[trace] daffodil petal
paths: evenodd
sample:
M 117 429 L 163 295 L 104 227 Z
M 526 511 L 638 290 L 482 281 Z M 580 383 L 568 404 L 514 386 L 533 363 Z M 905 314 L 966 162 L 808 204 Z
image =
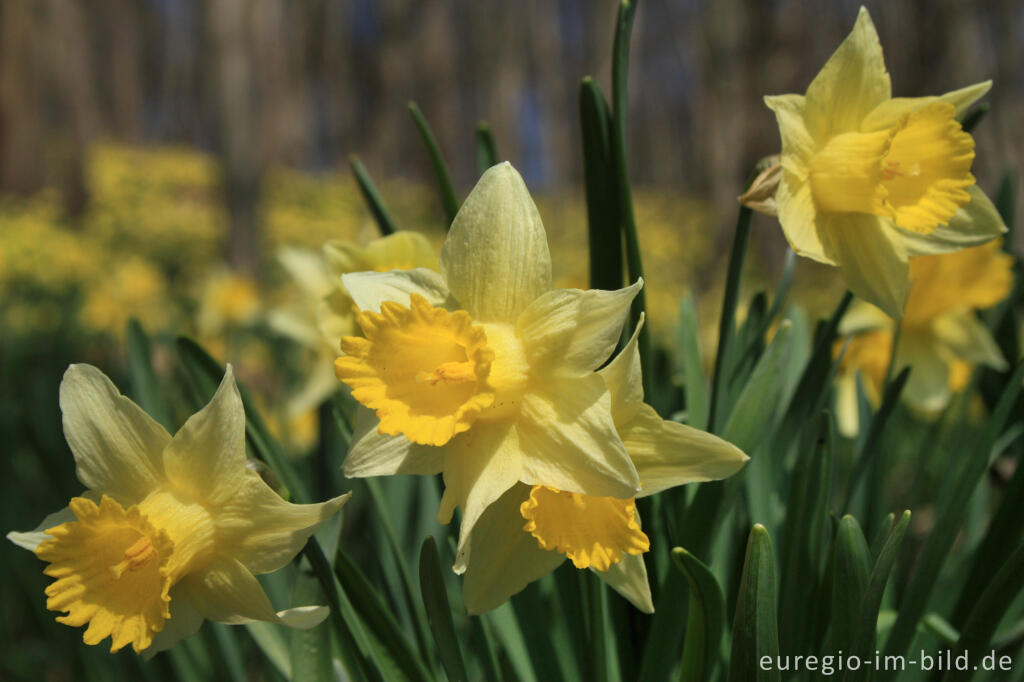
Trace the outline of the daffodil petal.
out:
M 911 371 L 903 393 L 903 399 L 913 408 L 921 412 L 930 413 L 943 409 L 948 403 L 951 396 L 949 385 L 949 367 L 947 361 L 941 355 L 935 339 L 913 334 L 903 334 L 899 341 L 898 353 L 901 366 L 907 364 L 911 365 Z
M 311 316 L 304 316 L 295 310 L 283 309 L 275 309 L 267 313 L 267 323 L 273 331 L 295 341 L 300 344 L 314 347 L 320 343 L 321 335 L 318 327 Z
M 860 129 L 865 132 L 887 129 L 896 125 L 902 116 L 935 102 L 944 102 L 954 105 L 955 118 L 961 118 L 969 107 L 988 92 L 992 85 L 992 80 L 979 83 L 946 93 L 940 96 L 933 96 L 910 98 L 892 98 L 881 103 L 866 117 Z
M 363 311 L 381 312 L 381 304 L 387 301 L 393 301 L 409 308 L 412 293 L 420 295 L 432 306 L 450 308 L 454 306 L 444 281 L 437 272 L 424 268 L 417 268 L 408 271 L 394 270 L 387 272 L 367 272 L 349 273 L 342 276 L 342 283 L 359 309 Z
M 858 300 L 853 302 L 841 320 L 838 330 L 840 336 L 846 336 L 870 330 L 889 328 L 893 319 L 876 306 Z
M 204 618 L 227 624 L 243 624 L 255 621 L 277 621 L 277 615 L 269 599 L 255 576 L 242 563 L 232 558 L 222 557 L 203 572 L 186 576 L 182 582 L 187 588 L 189 599 Z
M 944 315 L 935 320 L 932 325 L 932 329 L 936 336 L 959 358 L 970 363 L 988 366 L 1000 371 L 1008 369 L 1008 363 L 998 345 L 985 325 L 980 322 L 971 311 L 958 314 Z
M 245 429 L 245 415 L 240 395 L 234 380 L 232 366 L 228 365 L 222 381 L 210 403 L 190 417 L 174 437 L 164 452 L 164 470 L 172 485 L 211 505 L 216 505 L 232 496 L 240 485 L 242 475 L 246 472 Z
M 217 533 L 222 552 L 235 558 L 254 574 L 269 573 L 287 565 L 301 549 L 319 525 L 338 511 L 350 497 L 351 492 L 317 504 L 295 504 L 287 502 L 275 492 L 253 471 L 248 471 L 243 481 L 239 481 L 235 496 L 221 505 L 217 511 Z
M 806 126 L 804 114 L 806 103 L 804 95 L 788 94 L 789 95 L 766 96 L 764 100 L 765 104 L 775 113 L 780 132 L 783 157 L 795 156 L 800 159 L 809 159 L 815 151 L 816 143 Z M 798 174 L 801 180 L 806 178 L 806 172 Z M 791 172 L 798 172 L 798 168 L 790 168 Z
M 806 93 L 805 115 L 811 135 L 816 139 L 821 140 L 836 134 L 858 130 L 862 121 L 877 105 L 891 97 L 891 85 L 878 36 L 867 10 L 862 6 L 852 31 L 826 63 L 809 86 Z
M 322 251 L 330 277 L 337 278 L 346 273 L 373 270 L 363 257 L 363 249 L 350 242 L 338 240 L 330 240 L 323 245 Z
M 129 502 L 137 502 L 158 486 L 163 477 L 160 456 L 171 439 L 166 430 L 129 399 L 122 395 L 108 378 L 97 368 L 82 363 L 68 367 L 60 387 L 60 400 L 65 436 L 76 461 L 78 478 L 88 488 L 103 491 L 115 498 Z
M 641 362 L 638 347 L 639 334 L 646 320 L 642 315 L 632 335 L 620 352 L 603 368 L 598 371 L 605 383 L 611 398 L 611 410 L 613 421 L 617 427 L 626 422 L 641 410 L 644 399 Z
M 203 616 L 193 604 L 184 585 L 179 584 L 170 589 L 170 618 L 164 622 L 163 629 L 154 635 L 151 645 L 143 652 L 143 660 L 148 660 L 158 653 L 169 649 L 178 642 L 195 634 L 200 628 L 204 620 Z
M 524 397 L 518 427 L 523 454 L 522 482 L 593 496 L 625 498 L 633 497 L 639 489 L 639 476 L 617 433 L 611 414 L 611 400 L 602 378 L 595 374 L 582 377 L 552 378 Z
M 654 608 L 645 563 L 642 555 L 624 555 L 621 561 L 613 565 L 606 571 L 591 570 L 623 597 L 632 603 L 638 610 L 649 614 L 654 612 Z
M 401 230 L 391 234 L 371 241 L 363 250 L 363 255 L 368 268 L 379 271 L 394 269 L 409 270 L 420 267 L 437 269 L 437 258 L 429 240 L 421 233 L 405 230 Z
M 596 290 L 562 289 L 547 292 L 532 302 L 520 316 L 516 325 L 516 336 L 523 340 L 524 348 L 534 369 L 554 365 L 561 371 L 580 374 L 592 371 L 605 362 L 614 350 L 619 339 L 632 302 L 642 286 L 642 279 L 629 287 L 613 291 Z
M 869 214 L 855 213 L 835 213 L 827 216 L 821 235 L 826 247 L 826 252 L 833 257 L 840 268 L 849 289 L 862 299 L 877 306 L 894 318 L 902 318 L 908 287 L 908 259 L 902 242 L 889 221 Z
M 908 254 L 914 256 L 942 254 L 985 243 L 1007 232 L 1007 228 L 993 203 L 976 184 L 965 189 L 971 197 L 969 204 L 960 207 L 947 224 L 939 226 L 927 235 L 897 228 Z
M 855 438 L 859 431 L 860 411 L 857 393 L 857 370 L 853 369 L 837 376 L 835 380 L 836 400 L 836 405 L 835 409 L 837 429 L 839 433 L 848 438 Z
M 277 612 L 275 621 L 280 624 L 294 629 L 305 630 L 311 629 L 324 621 L 330 613 L 329 607 L 317 605 L 295 607 Z
M 24 532 L 12 531 L 6 535 L 7 539 L 19 547 L 34 552 L 40 543 L 53 537 L 43 532 L 67 522 L 75 522 L 77 518 L 68 505 L 62 509 L 48 515 L 32 530 Z
M 346 476 L 352 478 L 398 474 L 410 474 L 433 475 L 441 472 L 444 463 L 443 452 L 440 448 L 412 443 L 403 435 L 393 436 L 379 433 L 377 427 L 379 421 L 373 411 L 361 406 L 357 410 L 351 446 L 344 463 L 343 470 Z
M 787 241 L 797 254 L 826 264 L 835 265 L 837 261 L 826 253 L 819 230 L 822 221 L 815 206 L 809 181 L 800 179 L 794 174 L 784 170 L 782 179 L 776 191 L 776 201 L 778 217 Z
M 639 412 L 628 422 L 618 427 L 620 436 L 638 472 L 642 488 L 638 497 L 647 496 L 678 485 L 726 478 L 738 471 L 749 458 L 735 446 L 709 433 L 675 422 L 661 419 L 652 407 L 644 404 Z
M 284 411 L 287 416 L 298 416 L 318 408 L 326 399 L 334 394 L 344 385 L 339 382 L 333 369 L 333 361 L 336 356 L 335 352 L 329 355 L 321 353 L 309 371 L 305 381 L 295 394 L 288 399 Z
M 565 554 L 541 549 L 536 539 L 522 528 L 525 522 L 520 512 L 520 506 L 529 497 L 530 487 L 520 483 L 511 488 L 485 510 L 476 525 L 469 541 L 473 549 L 473 557 L 464 573 L 463 592 L 465 605 L 470 614 L 481 614 L 496 608 L 531 583 L 552 571 L 565 560 Z
M 453 438 L 444 448 L 444 477 L 445 489 L 438 514 L 438 522 L 445 523 L 450 522 L 455 506 L 461 506 L 462 514 L 456 558 L 453 570 L 460 574 L 465 571 L 469 558 L 469 538 L 476 523 L 487 507 L 514 485 L 520 476 L 522 452 L 517 426 L 507 422 L 478 422 L 473 428 Z
M 286 246 L 277 251 L 277 260 L 289 275 L 309 296 L 318 298 L 327 294 L 336 286 L 336 282 L 329 274 L 321 255 L 314 251 L 300 247 Z
M 508 162 L 487 169 L 463 204 L 453 222 L 441 254 L 440 269 L 453 295 L 477 322 L 513 322 L 532 301 L 551 288 L 551 264 L 546 235 L 539 213 L 520 175 Z

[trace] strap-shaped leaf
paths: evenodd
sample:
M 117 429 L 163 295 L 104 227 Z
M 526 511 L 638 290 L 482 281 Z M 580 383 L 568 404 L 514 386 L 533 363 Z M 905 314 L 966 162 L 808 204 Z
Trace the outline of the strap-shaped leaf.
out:
M 426 536 L 421 548 L 419 568 L 421 595 L 433 636 L 438 647 L 439 657 L 450 682 L 467 682 L 468 677 L 454 628 L 454 624 L 445 586 L 441 572 L 440 560 L 436 544 L 433 536 Z
M 725 603 L 719 584 L 707 566 L 683 548 L 677 547 L 672 550 L 672 558 L 678 568 L 683 572 L 689 585 L 691 598 L 689 604 L 685 637 L 679 678 L 680 682 L 703 682 L 710 679 L 718 662 L 725 621 Z
M 779 682 L 781 678 L 778 666 L 774 665 L 779 655 L 775 566 L 771 540 L 765 527 L 758 524 L 753 527 L 748 540 L 732 631 L 732 644 L 728 682 Z M 766 657 L 772 661 L 773 665 L 762 666 L 761 661 Z

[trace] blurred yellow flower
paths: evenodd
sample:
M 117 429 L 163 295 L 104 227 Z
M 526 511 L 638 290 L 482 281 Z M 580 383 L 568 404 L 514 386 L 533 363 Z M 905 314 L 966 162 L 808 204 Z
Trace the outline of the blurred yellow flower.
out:
M 790 244 L 798 254 L 839 267 L 851 291 L 894 317 L 901 316 L 908 288 L 908 259 L 912 256 L 944 253 L 986 242 L 1006 230 L 993 205 L 977 186 L 970 171 L 974 156 L 974 141 L 955 118 L 989 90 L 991 82 L 980 83 L 937 97 L 893 98 L 878 37 L 867 10 L 862 7 L 853 30 L 809 85 L 806 94 L 765 97 L 766 103 L 776 114 L 782 140 L 782 177 L 775 197 L 779 220 Z
M 546 486 L 517 483 L 484 511 L 470 538 L 473 550 L 465 575 L 464 596 L 468 611 L 475 614 L 493 609 L 533 581 L 547 574 L 569 557 L 577 568 L 589 568 L 643 612 L 654 612 L 645 565 L 641 554 L 649 549 L 648 537 L 642 532 L 634 498 L 595 497 L 560 491 Z M 614 426 L 639 474 L 641 485 L 638 497 L 648 496 L 677 485 L 723 478 L 734 474 L 748 458 L 739 449 L 711 434 L 672 421 L 662 420 L 644 400 L 636 332 L 625 348 L 599 373 L 610 393 Z
M 259 317 L 261 310 L 260 294 L 257 284 L 251 278 L 222 268 L 211 273 L 201 288 L 199 299 L 199 308 L 196 319 L 197 331 L 201 337 L 220 337 L 229 329 L 247 326 L 255 322 Z
M 910 289 L 901 325 L 894 367 L 895 372 L 909 365 L 912 371 L 901 397 L 916 411 L 926 415 L 944 409 L 952 394 L 965 388 L 971 368 L 979 364 L 1003 370 L 1008 364 L 991 335 L 975 314 L 976 310 L 991 307 L 1006 298 L 1013 284 L 1013 258 L 1001 250 L 1002 239 L 949 254 L 913 258 L 910 262 Z M 858 301 L 842 321 L 840 333 L 851 337 L 837 377 L 838 420 L 841 431 L 849 436 L 858 430 L 856 374 L 860 373 L 867 396 L 876 405 L 879 401 L 892 351 L 895 322 L 876 307 Z M 845 343 L 841 338 L 834 349 L 837 354 Z
M 173 318 L 168 298 L 167 283 L 162 273 L 147 260 L 137 257 L 129 257 L 116 263 L 112 270 L 99 273 L 95 279 L 88 283 L 81 315 L 83 324 L 97 331 L 116 336 L 121 334 L 128 319 L 135 316 L 146 328 L 162 329 Z
M 89 625 L 82 638 L 91 646 L 110 636 L 114 652 L 130 644 L 136 652 L 156 653 L 197 631 L 204 618 L 234 624 L 263 620 L 301 628 L 311 627 L 325 618 L 327 607 L 301 607 L 276 613 L 254 574 L 276 571 L 292 560 L 318 525 L 345 504 L 348 494 L 320 504 L 296 505 L 284 501 L 246 464 L 244 411 L 230 367 L 211 402 L 188 420 L 173 437 L 117 389 L 103 373 L 90 365 L 71 365 L 61 382 L 60 398 L 65 434 L 75 459 L 78 478 L 88 489 L 64 509 L 46 518 L 34 532 L 8 534 L 8 538 L 49 563 L 44 572 L 56 580 L 46 588 L 47 609 L 66 612 L 56 620 L 72 626 Z
M 601 377 L 594 371 L 612 354 L 640 282 L 619 291 L 551 289 L 551 264 L 545 229 L 522 179 L 509 163 L 502 163 L 485 172 L 455 217 L 441 253 L 440 274 L 427 269 L 343 275 L 343 283 L 361 311 L 358 320 L 366 338 L 345 337 L 335 367 L 338 378 L 351 386 L 353 396 L 367 407 L 357 414 L 356 434 L 345 462 L 345 474 L 356 477 L 401 473 L 444 474 L 445 488 L 438 519 L 448 523 L 457 505 L 463 512 L 455 570 L 462 573 L 468 559 L 470 532 L 484 510 L 518 482 L 553 487 L 565 492 L 624 499 L 633 497 L 641 483 L 613 422 L 611 397 Z

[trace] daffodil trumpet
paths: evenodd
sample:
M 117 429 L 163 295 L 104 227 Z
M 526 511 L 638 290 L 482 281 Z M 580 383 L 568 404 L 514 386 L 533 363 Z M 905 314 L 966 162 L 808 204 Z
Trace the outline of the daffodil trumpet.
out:
M 326 618 L 327 607 L 310 605 L 276 612 L 254 575 L 279 570 L 293 559 L 317 527 L 348 501 L 348 493 L 319 504 L 297 505 L 282 500 L 247 463 L 245 448 L 245 415 L 230 365 L 211 403 L 190 418 L 173 437 L 131 400 L 127 399 L 101 371 L 89 365 L 71 365 L 59 387 L 64 431 L 75 460 L 77 477 L 88 489 L 70 501 L 68 507 L 47 517 L 34 532 L 8 534 L 8 538 L 48 563 L 43 572 L 56 580 L 46 588 L 48 609 L 65 613 L 57 621 L 72 626 L 87 626 L 82 639 L 93 646 L 110 636 L 112 652 L 131 644 L 135 652 L 151 655 L 196 632 L 205 618 L 231 625 L 265 620 L 299 628 L 310 628 Z
M 343 469 L 350 477 L 443 473 L 445 488 L 438 515 L 439 522 L 449 522 L 456 507 L 463 509 L 455 569 L 462 573 L 468 560 L 470 532 L 484 510 L 517 484 L 540 485 L 578 494 L 629 500 L 641 489 L 638 474 L 615 428 L 610 392 L 595 370 L 609 359 L 620 337 L 631 303 L 643 282 L 616 291 L 552 289 L 550 258 L 545 230 L 521 176 L 506 162 L 486 171 L 457 214 L 442 250 L 439 273 L 427 269 L 343 275 L 344 285 L 361 312 L 357 319 L 364 336 L 343 338 L 334 371 L 363 406 L 356 417 L 356 432 Z
M 984 243 L 1007 231 L 996 209 L 976 184 L 971 169 L 975 154 L 973 138 L 957 122 L 967 108 L 987 92 L 992 82 L 983 82 L 935 97 L 893 98 L 878 36 L 867 10 L 862 7 L 853 30 L 809 85 L 806 93 L 765 97 L 766 105 L 775 112 L 781 135 L 781 176 L 775 195 L 775 207 L 786 238 L 798 254 L 840 268 L 851 292 L 894 317 L 901 317 L 908 288 L 908 261 L 912 256 L 941 254 Z

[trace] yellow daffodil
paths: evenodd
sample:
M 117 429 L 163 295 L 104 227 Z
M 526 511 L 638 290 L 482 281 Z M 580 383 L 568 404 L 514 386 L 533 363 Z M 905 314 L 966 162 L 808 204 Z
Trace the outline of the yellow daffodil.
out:
M 284 247 L 278 253 L 278 260 L 301 290 L 302 300 L 299 305 L 279 308 L 270 313 L 269 322 L 275 330 L 314 351 L 315 356 L 307 383 L 289 403 L 286 412 L 292 416 L 306 413 L 315 408 L 339 387 L 332 368 L 339 349 L 338 344 L 341 337 L 358 333 L 355 317 L 358 312 L 341 282 L 341 275 L 352 272 L 367 271 L 385 272 L 395 269 L 405 270 L 419 267 L 437 269 L 437 259 L 434 249 L 424 235 L 409 231 L 400 231 L 369 242 L 365 247 L 342 241 L 331 241 L 324 245 L 322 253 L 298 247 Z
M 455 571 L 463 572 L 468 558 L 468 535 L 484 510 L 518 482 L 582 494 L 629 499 L 640 489 L 638 474 L 614 426 L 610 393 L 595 370 L 612 354 L 640 282 L 619 291 L 552 289 L 550 258 L 545 230 L 523 180 L 509 163 L 490 168 L 481 178 L 453 222 L 441 254 L 440 273 L 425 269 L 343 275 L 344 284 L 361 311 L 358 320 L 365 337 L 346 337 L 340 342 L 345 355 L 335 362 L 336 375 L 352 388 L 352 395 L 365 406 L 356 417 L 356 433 L 343 470 L 352 478 L 402 473 L 443 474 L 446 487 L 437 518 L 448 523 L 457 505 L 463 510 Z
M 1002 242 L 1000 238 L 984 245 L 942 255 L 917 257 L 910 261 L 910 287 L 897 345 L 894 371 L 910 366 L 911 372 L 902 395 L 907 404 L 921 414 L 935 413 L 945 407 L 952 394 L 964 388 L 971 368 L 979 364 L 1003 370 L 1007 363 L 991 334 L 975 315 L 976 310 L 990 307 L 1006 298 L 1013 284 L 1013 258 L 1001 250 Z M 841 364 L 837 385 L 839 427 L 846 435 L 857 433 L 856 373 L 860 373 L 867 396 L 877 405 L 891 355 L 896 322 L 876 307 L 858 302 L 841 322 L 840 333 L 852 336 Z M 846 341 L 841 339 L 836 345 L 836 353 Z
M 936 97 L 893 98 L 879 40 L 867 10 L 862 7 L 853 30 L 809 85 L 805 95 L 766 96 L 765 102 L 776 114 L 782 140 L 781 177 L 775 197 L 779 220 L 790 244 L 798 254 L 841 268 L 850 291 L 894 317 L 901 316 L 908 285 L 908 259 L 912 256 L 944 253 L 987 242 L 1006 230 L 992 203 L 977 186 L 971 171 L 975 143 L 956 118 L 989 90 L 991 82 L 980 83 Z
M 88 489 L 66 508 L 46 518 L 34 532 L 8 534 L 8 538 L 48 563 L 44 572 L 56 580 L 47 587 L 47 609 L 66 613 L 56 620 L 72 626 L 88 625 L 82 639 L 91 646 L 110 636 L 114 652 L 130 644 L 136 652 L 156 653 L 198 630 L 204 618 L 234 624 L 263 620 L 301 628 L 313 627 L 327 615 L 326 607 L 310 606 L 276 612 L 254 575 L 278 570 L 292 560 L 319 524 L 343 506 L 348 494 L 320 504 L 294 505 L 280 498 L 246 463 L 244 410 L 230 367 L 211 402 L 188 420 L 173 437 L 134 403 L 122 395 L 104 374 L 90 365 L 71 365 L 61 382 L 60 399 L 65 434 L 77 466 L 77 477 Z
M 465 574 L 464 599 L 470 613 L 483 613 L 498 605 L 569 558 L 578 569 L 589 568 L 643 612 L 654 612 L 642 553 L 649 549 L 649 540 L 642 530 L 634 499 L 617 499 L 568 493 L 540 485 L 516 484 L 485 510 L 471 536 L 473 553 Z M 738 448 L 708 433 L 671 421 L 663 420 L 643 400 L 640 360 L 635 334 L 622 352 L 599 373 L 610 392 L 614 425 L 640 476 L 641 488 L 636 497 L 644 497 L 681 484 L 719 479 L 734 474 L 748 458 Z
M 259 316 L 261 308 L 259 288 L 254 280 L 246 276 L 224 269 L 218 269 L 210 274 L 201 288 L 199 299 L 199 308 L 196 318 L 196 329 L 202 338 L 222 338 L 228 330 L 253 324 Z

